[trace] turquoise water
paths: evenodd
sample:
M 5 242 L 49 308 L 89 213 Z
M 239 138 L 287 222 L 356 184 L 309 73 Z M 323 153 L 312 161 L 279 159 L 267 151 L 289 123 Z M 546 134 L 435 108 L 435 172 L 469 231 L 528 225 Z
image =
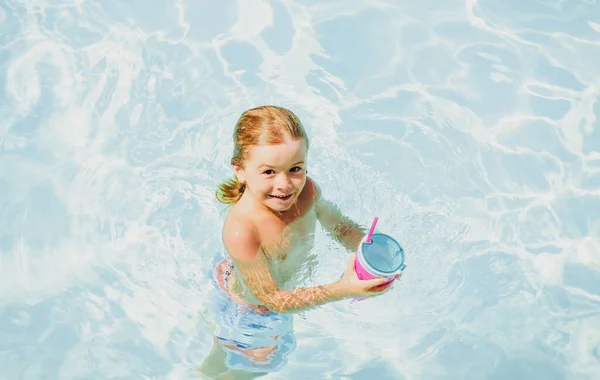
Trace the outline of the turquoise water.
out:
M 290 107 L 303 120 L 312 139 L 308 171 L 349 216 L 366 225 L 379 215 L 379 229 L 395 236 L 406 251 L 408 268 L 401 280 L 386 295 L 360 303 L 330 304 L 294 320 L 298 346 L 286 366 L 271 379 L 600 379 L 600 4 L 596 0 L 454 1 L 316 1 L 0 0 L 0 375 L 1 379 L 191 379 L 213 344 L 204 319 L 210 257 L 218 248 L 223 209 L 214 199 L 214 188 L 229 172 L 233 123 L 244 109 L 265 103 Z M 348 255 L 319 230 L 316 249 L 322 264 L 313 277 L 316 284 L 336 280 Z

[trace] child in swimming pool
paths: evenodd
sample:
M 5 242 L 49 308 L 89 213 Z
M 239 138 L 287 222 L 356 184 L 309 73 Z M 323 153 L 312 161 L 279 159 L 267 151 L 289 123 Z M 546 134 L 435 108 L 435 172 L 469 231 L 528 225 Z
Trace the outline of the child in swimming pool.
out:
M 225 220 L 222 237 L 228 257 L 217 264 L 215 282 L 223 295 L 220 305 L 221 316 L 215 317 L 224 323 L 224 312 L 236 314 L 237 326 L 230 325 L 215 335 L 215 347 L 210 357 L 225 357 L 221 347 L 242 354 L 255 362 L 268 362 L 267 357 L 277 351 L 279 340 L 288 338 L 288 352 L 295 343 L 288 333 L 291 328 L 291 314 L 327 303 L 349 298 L 364 298 L 383 293 L 390 286 L 381 286 L 387 279 L 359 280 L 353 269 L 355 254 L 350 257 L 342 278 L 328 284 L 305 288 L 297 287 L 306 271 L 315 260 L 311 253 L 314 243 L 314 234 L 317 222 L 348 250 L 355 252 L 366 230 L 342 214 L 337 207 L 324 198 L 317 183 L 307 176 L 307 157 L 309 141 L 301 122 L 290 110 L 273 106 L 263 106 L 245 111 L 238 120 L 234 133 L 234 153 L 231 161 L 235 175 L 233 179 L 221 184 L 216 197 L 223 203 L 233 205 Z M 246 326 L 261 326 L 263 346 L 246 338 L 254 335 L 246 330 L 235 338 L 232 330 L 240 328 L 240 319 L 247 318 Z M 209 357 L 203 366 L 203 374 L 222 372 L 227 369 L 223 366 L 211 366 Z M 237 368 L 245 368 L 240 363 L 244 358 L 240 355 Z

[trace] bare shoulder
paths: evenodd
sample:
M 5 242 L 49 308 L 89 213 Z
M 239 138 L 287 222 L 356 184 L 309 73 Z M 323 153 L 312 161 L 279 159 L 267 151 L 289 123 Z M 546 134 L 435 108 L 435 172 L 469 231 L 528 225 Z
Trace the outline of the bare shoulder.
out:
M 302 196 L 304 200 L 312 206 L 316 201 L 318 201 L 321 196 L 321 190 L 319 186 L 315 180 L 307 176 L 306 183 L 302 192 Z
M 239 210 L 234 207 L 228 215 L 224 223 L 222 236 L 225 247 L 230 255 L 236 259 L 243 260 L 247 260 L 255 258 L 259 252 L 260 242 L 255 223 L 249 216 L 245 215 Z

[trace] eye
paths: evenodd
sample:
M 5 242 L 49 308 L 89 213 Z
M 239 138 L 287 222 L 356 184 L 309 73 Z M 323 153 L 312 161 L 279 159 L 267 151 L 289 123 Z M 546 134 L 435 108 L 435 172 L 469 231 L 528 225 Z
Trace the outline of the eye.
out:
M 302 171 L 303 169 L 302 167 L 296 166 L 297 167 L 293 167 L 290 171 L 294 173 L 296 173 Z
M 271 169 L 268 169 L 264 171 L 263 174 L 267 175 L 271 175 L 275 173 L 275 171 Z

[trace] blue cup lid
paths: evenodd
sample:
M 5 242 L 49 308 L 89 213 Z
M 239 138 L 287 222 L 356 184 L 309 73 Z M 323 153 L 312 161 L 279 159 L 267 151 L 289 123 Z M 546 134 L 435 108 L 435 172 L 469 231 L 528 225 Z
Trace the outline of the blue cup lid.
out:
M 374 233 L 371 238 L 371 242 L 367 242 L 363 241 L 361 249 L 362 249 L 362 255 L 367 264 L 378 272 L 387 273 L 393 273 L 403 269 L 404 265 L 404 250 L 396 240 L 387 234 L 379 233 Z

